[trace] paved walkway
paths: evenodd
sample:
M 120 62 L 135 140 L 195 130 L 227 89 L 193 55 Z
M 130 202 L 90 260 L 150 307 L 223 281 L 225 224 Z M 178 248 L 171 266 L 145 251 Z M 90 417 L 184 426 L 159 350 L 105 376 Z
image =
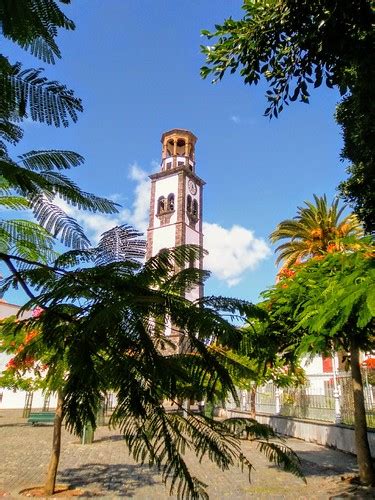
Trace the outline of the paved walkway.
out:
M 349 494 L 352 486 L 340 477 L 355 474 L 357 469 L 354 457 L 343 453 L 294 439 L 288 439 L 288 443 L 300 456 L 307 481 L 306 485 L 299 479 L 276 468 L 250 443 L 244 442 L 243 451 L 255 467 L 250 485 L 247 475 L 236 468 L 226 472 L 222 472 L 206 459 L 202 465 L 195 464 L 192 456 L 187 458 L 197 476 L 208 485 L 208 492 L 210 499 L 240 499 L 257 498 L 280 499 L 314 499 L 343 498 L 348 495 L 357 498 L 374 498 L 374 493 L 363 489 L 359 492 Z M 100 427 L 95 434 L 95 442 L 91 445 L 81 445 L 76 437 L 64 431 L 58 478 L 58 483 L 66 483 L 83 489 L 87 492 L 85 496 L 97 496 L 101 498 L 131 497 L 135 499 L 170 499 L 168 489 L 161 482 L 157 471 L 136 464 L 128 454 L 120 435 L 106 427 Z M 20 413 L 0 411 L 0 497 L 17 498 L 17 493 L 24 488 L 43 483 L 45 473 L 51 447 L 52 425 L 31 427 L 20 417 Z

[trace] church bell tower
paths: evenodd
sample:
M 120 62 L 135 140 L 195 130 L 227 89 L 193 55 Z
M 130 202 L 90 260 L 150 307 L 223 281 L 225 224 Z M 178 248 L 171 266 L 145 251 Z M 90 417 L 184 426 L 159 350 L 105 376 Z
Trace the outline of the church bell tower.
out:
M 150 175 L 151 183 L 150 217 L 147 235 L 147 258 L 156 255 L 160 250 L 186 244 L 194 244 L 203 247 L 202 216 L 203 187 L 204 181 L 197 176 L 195 168 L 195 146 L 197 139 L 192 132 L 181 129 L 172 129 L 161 136 L 162 150 L 161 168 L 159 172 Z M 186 296 L 191 300 L 199 298 L 202 294 L 202 290 L 196 289 Z M 202 268 L 202 261 L 193 263 L 194 267 Z

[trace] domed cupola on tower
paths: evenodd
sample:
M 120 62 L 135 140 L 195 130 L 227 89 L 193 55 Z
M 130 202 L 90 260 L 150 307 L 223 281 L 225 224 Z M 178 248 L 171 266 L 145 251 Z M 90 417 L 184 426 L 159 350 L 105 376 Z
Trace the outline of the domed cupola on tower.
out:
M 162 145 L 162 171 L 172 170 L 185 165 L 188 168 L 194 173 L 195 171 L 195 146 L 197 139 L 195 135 L 189 131 L 182 129 L 173 129 L 163 134 L 161 139 Z

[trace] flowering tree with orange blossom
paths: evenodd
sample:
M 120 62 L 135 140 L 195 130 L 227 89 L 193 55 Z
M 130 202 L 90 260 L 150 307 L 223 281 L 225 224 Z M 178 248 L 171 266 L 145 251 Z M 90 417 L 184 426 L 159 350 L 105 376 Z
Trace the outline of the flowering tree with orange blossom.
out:
M 263 305 L 269 312 L 269 323 L 264 333 L 262 341 L 268 346 L 272 345 L 277 346 L 278 355 L 287 361 L 295 361 L 301 355 L 326 353 L 343 349 L 349 354 L 353 387 L 356 447 L 361 482 L 372 485 L 375 481 L 375 475 L 368 443 L 366 417 L 360 363 L 360 350 L 367 351 L 375 348 L 375 246 L 370 237 L 356 240 L 357 250 L 330 253 L 299 265 L 298 272 L 284 277 L 272 288 L 263 294 L 266 300 Z
M 32 391 L 45 388 L 45 377 L 48 366 L 44 361 L 46 353 L 42 352 L 40 344 L 37 341 L 38 334 L 37 330 L 25 331 L 21 329 L 15 334 L 7 335 L 2 327 L 9 322 L 13 324 L 17 319 L 13 316 L 1 321 L 0 325 L 1 331 L 0 351 L 12 356 L 7 363 L 4 370 L 0 375 L 0 387 L 5 387 L 9 389 Z M 34 308 L 33 317 L 38 317 L 41 312 L 41 308 Z

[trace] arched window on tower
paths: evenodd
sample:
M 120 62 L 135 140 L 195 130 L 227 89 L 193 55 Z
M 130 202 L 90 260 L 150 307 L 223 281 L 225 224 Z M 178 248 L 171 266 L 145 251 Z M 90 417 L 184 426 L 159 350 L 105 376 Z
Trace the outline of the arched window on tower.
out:
M 177 155 L 180 156 L 184 156 L 185 154 L 185 140 L 181 138 L 180 137 L 177 141 Z
M 192 209 L 192 215 L 197 218 L 198 218 L 198 203 L 196 199 L 193 200 Z
M 167 156 L 172 156 L 173 154 L 174 142 L 173 140 L 169 140 L 167 144 Z
M 168 195 L 167 206 L 167 210 L 170 211 L 174 211 L 175 199 L 174 194 L 172 193 Z
M 162 196 L 160 197 L 159 197 L 157 205 L 157 214 L 160 214 L 165 212 L 166 208 L 166 201 L 164 197 Z
M 190 195 L 188 195 L 187 198 L 187 212 L 190 214 L 192 211 L 192 199 Z

